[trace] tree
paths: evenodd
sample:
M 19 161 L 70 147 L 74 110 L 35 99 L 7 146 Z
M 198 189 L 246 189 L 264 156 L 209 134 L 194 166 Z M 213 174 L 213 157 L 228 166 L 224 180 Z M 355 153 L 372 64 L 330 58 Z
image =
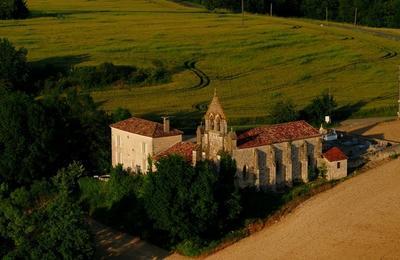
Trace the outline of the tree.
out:
M 20 92 L 13 92 L 2 90 L 0 97 L 0 182 L 6 182 L 12 187 L 18 185 L 30 183 L 35 179 L 44 178 L 49 165 L 53 163 L 53 156 L 49 148 L 49 144 L 57 141 L 51 138 L 52 129 L 48 127 L 54 119 L 50 118 L 44 118 L 44 110 L 36 103 L 34 99 Z
M 277 102 L 271 107 L 269 116 L 270 118 L 271 123 L 275 124 L 288 122 L 296 120 L 298 118 L 298 114 L 295 108 L 295 106 L 292 100 L 279 98 Z
M 59 169 L 65 167 L 74 161 L 81 162 L 92 173 L 100 173 L 109 169 L 109 160 L 110 130 L 108 129 L 109 119 L 105 112 L 98 109 L 98 105 L 94 103 L 90 96 L 79 95 L 75 92 L 71 92 L 64 95 L 57 94 L 45 96 L 39 101 L 21 92 L 2 90 L 0 97 L 0 181 L 5 181 L 11 186 L 26 185 L 37 179 L 50 177 Z
M 29 11 L 25 0 L 0 0 L 0 20 L 9 19 L 16 19 L 27 18 L 29 15 Z
M 119 107 L 113 111 L 112 116 L 112 121 L 114 122 L 118 122 L 129 118 L 132 117 L 132 116 L 129 110 L 124 108 Z
M 173 241 L 180 241 L 184 240 L 198 242 L 203 240 L 217 237 L 223 230 L 237 218 L 241 211 L 240 203 L 240 197 L 234 188 L 232 188 L 234 175 L 233 169 L 234 163 L 224 158 L 220 167 L 223 173 L 220 176 L 212 162 L 199 162 L 194 168 L 182 158 L 176 155 L 160 159 L 156 164 L 157 171 L 146 176 L 143 195 L 146 210 L 149 216 L 154 222 L 156 227 L 169 233 Z M 221 183 L 224 179 L 228 183 Z
M 26 84 L 29 76 L 29 71 L 26 59 L 27 51 L 24 47 L 17 50 L 8 40 L 4 38 L 0 38 L 0 80 L 3 84 L 7 84 L 16 89 L 24 89 L 24 84 Z
M 36 181 L 32 185 L 11 190 L 4 183 L 0 189 L 0 206 L 2 210 L 0 213 L 0 238 L 7 242 L 7 247 L 2 254 L 10 258 L 49 259 L 87 259 L 93 256 L 93 241 L 88 227 L 84 220 L 84 216 L 78 204 L 70 196 L 70 191 L 75 189 L 77 183 L 71 180 L 82 173 L 82 166 L 74 164 L 58 173 L 55 179 L 61 181 L 55 181 L 52 183 L 45 181 Z
M 308 121 L 317 126 L 322 123 L 324 122 L 324 117 L 330 115 L 330 116 L 335 113 L 334 112 L 337 106 L 337 104 L 333 96 L 329 94 L 329 92 L 328 91 L 324 91 L 320 96 L 318 96 L 312 100 L 310 104 L 304 108 L 301 112 L 302 118 L 303 118 Z

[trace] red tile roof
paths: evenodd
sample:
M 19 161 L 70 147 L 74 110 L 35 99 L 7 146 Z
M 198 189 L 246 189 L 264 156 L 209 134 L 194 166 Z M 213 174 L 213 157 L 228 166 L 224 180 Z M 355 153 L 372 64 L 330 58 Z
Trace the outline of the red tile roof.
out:
M 342 151 L 342 150 L 336 147 L 334 147 L 323 153 L 323 157 L 327 159 L 328 161 L 333 162 L 345 160 L 349 159 L 348 158 Z
M 155 138 L 160 137 L 173 136 L 178 135 L 182 135 L 183 133 L 182 131 L 172 128 L 171 128 L 169 132 L 164 132 L 163 124 L 143 119 L 133 117 L 126 120 L 121 121 L 110 125 L 110 127 L 125 131 L 136 134 Z
M 297 121 L 293 122 L 255 128 L 245 132 L 238 136 L 238 148 L 240 149 L 249 148 L 268 145 L 272 144 L 285 142 L 315 137 L 321 136 L 320 135 L 319 131 L 304 121 Z
M 193 155 L 192 151 L 196 150 L 197 146 L 195 143 L 189 142 L 181 142 L 176 144 L 168 149 L 154 156 L 153 159 L 156 160 L 169 155 L 176 154 L 181 156 L 187 160 L 188 162 L 192 162 Z

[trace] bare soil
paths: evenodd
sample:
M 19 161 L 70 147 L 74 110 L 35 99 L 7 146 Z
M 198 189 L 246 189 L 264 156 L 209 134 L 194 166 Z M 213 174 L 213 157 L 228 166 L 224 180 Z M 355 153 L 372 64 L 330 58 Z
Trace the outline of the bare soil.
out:
M 344 121 L 338 130 L 345 131 L 355 134 L 362 135 L 368 137 L 388 140 L 389 141 L 400 142 L 400 121 L 398 120 L 387 121 L 388 118 L 371 118 L 369 119 L 356 119 Z
M 371 259 L 383 258 L 396 259 L 400 258 L 400 160 L 395 160 L 368 171 L 308 200 L 276 224 L 264 229 L 209 257 L 211 259 L 335 259 L 364 258 Z

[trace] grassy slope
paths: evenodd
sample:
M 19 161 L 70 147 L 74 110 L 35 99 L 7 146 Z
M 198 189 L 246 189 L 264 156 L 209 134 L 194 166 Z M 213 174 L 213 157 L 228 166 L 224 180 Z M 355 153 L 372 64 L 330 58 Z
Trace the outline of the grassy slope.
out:
M 187 70 L 174 76 L 173 82 L 165 85 L 127 90 L 114 89 L 92 93 L 95 99 L 103 102 L 104 109 L 112 109 L 118 106 L 128 107 L 136 115 L 162 114 L 167 113 L 198 119 L 201 113 L 192 106 L 209 101 L 215 87 L 230 119 L 262 117 L 273 100 L 276 92 L 280 92 L 294 99 L 300 108 L 322 90 L 330 87 L 341 105 L 352 104 L 362 100 L 366 103 L 361 110 L 395 105 L 397 72 L 400 55 L 389 59 L 380 58 L 387 54 L 400 52 L 400 42 L 361 31 L 334 25 L 321 27 L 318 22 L 296 19 L 286 19 L 252 15 L 246 15 L 245 26 L 241 26 L 241 15 L 208 13 L 201 9 L 187 7 L 163 0 L 98 0 L 94 1 L 80 0 L 29 0 L 32 11 L 63 15 L 49 15 L 21 21 L 0 21 L 0 36 L 10 38 L 15 44 L 28 48 L 30 60 L 50 62 L 67 62 L 74 65 L 97 64 L 108 60 L 118 64 L 132 64 L 150 66 L 152 59 L 159 59 L 172 66 L 183 65 L 185 61 L 196 60 L 196 67 L 208 74 L 211 84 L 204 88 L 193 88 L 199 80 L 191 71 Z M 381 30 L 400 35 L 398 30 Z

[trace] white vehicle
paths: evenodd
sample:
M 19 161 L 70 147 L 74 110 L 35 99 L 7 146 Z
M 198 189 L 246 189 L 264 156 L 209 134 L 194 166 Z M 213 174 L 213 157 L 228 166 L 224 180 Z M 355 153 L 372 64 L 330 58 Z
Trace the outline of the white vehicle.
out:
M 110 175 L 101 175 L 101 177 L 100 175 L 98 179 L 101 181 L 105 181 L 105 182 L 109 181 L 110 177 Z
M 329 129 L 327 134 L 324 135 L 323 138 L 325 141 L 334 141 L 338 139 L 338 136 L 335 130 L 333 129 Z

